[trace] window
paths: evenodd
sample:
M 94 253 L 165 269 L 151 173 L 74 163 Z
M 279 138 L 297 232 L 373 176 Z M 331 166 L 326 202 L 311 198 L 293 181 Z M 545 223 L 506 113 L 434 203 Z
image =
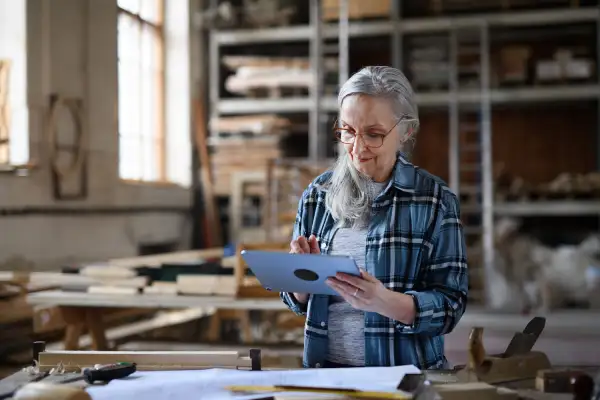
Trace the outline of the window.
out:
M 14 0 L 10 1 L 0 1 L 0 165 L 23 165 L 29 162 L 29 115 L 27 101 L 27 66 L 26 61 L 27 57 L 26 36 L 26 0 Z
M 164 0 L 118 0 L 118 121 L 119 143 L 119 175 L 122 179 L 139 181 L 162 182 L 167 181 L 167 166 L 166 159 L 167 147 L 165 123 L 165 67 L 163 18 L 164 12 Z

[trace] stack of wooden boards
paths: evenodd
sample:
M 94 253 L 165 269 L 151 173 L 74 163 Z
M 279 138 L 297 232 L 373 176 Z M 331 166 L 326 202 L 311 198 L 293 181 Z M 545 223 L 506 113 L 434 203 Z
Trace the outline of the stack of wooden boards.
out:
M 282 152 L 279 145 L 280 138 L 276 136 L 264 136 L 254 135 L 249 137 L 239 136 L 220 138 L 218 141 L 212 140 L 210 150 L 211 154 L 210 159 L 213 174 L 214 190 L 215 194 L 220 195 L 229 195 L 233 190 L 232 186 L 234 181 L 233 176 L 237 173 L 243 173 L 255 171 L 266 172 L 269 161 L 282 157 Z M 257 196 L 264 196 L 264 184 L 253 184 L 251 188 L 246 189 L 247 193 Z
M 314 73 L 310 66 L 309 57 L 272 57 L 250 56 L 226 56 L 221 60 L 227 68 L 235 72 L 226 79 L 225 86 L 229 92 L 251 97 L 263 97 L 278 98 L 290 96 L 302 96 L 306 95 L 314 80 Z M 335 73 L 338 67 L 337 58 L 327 57 L 324 61 L 324 68 L 326 73 Z
M 263 244 L 251 244 L 239 245 L 236 255 L 225 257 L 223 248 L 185 251 L 148 256 L 114 259 L 101 263 L 63 268 L 62 272 L 41 272 L 28 274 L 30 284 L 50 284 L 64 291 L 81 291 L 89 293 L 128 295 L 146 294 L 159 295 L 190 295 L 244 297 L 272 297 L 278 295 L 263 289 L 241 258 L 241 250 L 247 248 L 258 248 L 283 251 L 289 250 L 289 243 L 272 242 Z

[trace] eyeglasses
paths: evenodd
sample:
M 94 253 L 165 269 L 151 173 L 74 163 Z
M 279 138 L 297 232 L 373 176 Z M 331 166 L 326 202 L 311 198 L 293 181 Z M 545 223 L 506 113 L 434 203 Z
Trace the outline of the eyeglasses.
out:
M 385 133 L 369 132 L 358 134 L 352 130 L 339 127 L 339 122 L 336 118 L 333 128 L 335 136 L 341 143 L 348 144 L 354 144 L 357 136 L 361 136 L 364 145 L 370 148 L 378 148 L 382 146 L 387 135 L 401 122 L 415 120 L 408 115 L 403 115 L 394 125 L 394 126 Z

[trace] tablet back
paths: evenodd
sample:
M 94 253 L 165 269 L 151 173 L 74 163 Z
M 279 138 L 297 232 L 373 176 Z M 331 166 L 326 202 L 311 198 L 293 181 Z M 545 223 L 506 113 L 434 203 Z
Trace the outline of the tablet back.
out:
M 348 256 L 338 256 L 315 254 L 294 254 L 279 252 L 252 250 L 243 250 L 241 254 L 248 266 L 265 289 L 280 292 L 291 292 L 317 294 L 338 295 L 324 281 L 329 277 L 334 276 L 338 271 L 359 276 L 360 272 L 354 260 Z

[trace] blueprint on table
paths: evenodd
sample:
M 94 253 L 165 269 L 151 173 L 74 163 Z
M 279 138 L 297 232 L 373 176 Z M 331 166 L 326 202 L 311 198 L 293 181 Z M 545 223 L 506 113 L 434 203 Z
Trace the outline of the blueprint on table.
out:
M 87 390 L 93 400 L 135 399 L 154 400 L 213 399 L 249 399 L 257 396 L 246 396 L 234 395 L 223 388 L 229 385 L 269 385 L 314 386 L 395 392 L 398 384 L 406 373 L 418 373 L 419 369 L 413 366 L 398 366 L 396 367 L 378 367 L 292 370 L 270 371 L 248 371 L 225 369 L 215 369 L 188 371 L 162 371 L 138 372 L 124 380 L 114 381 L 105 386 L 89 387 Z M 322 397 L 312 393 L 310 397 Z

